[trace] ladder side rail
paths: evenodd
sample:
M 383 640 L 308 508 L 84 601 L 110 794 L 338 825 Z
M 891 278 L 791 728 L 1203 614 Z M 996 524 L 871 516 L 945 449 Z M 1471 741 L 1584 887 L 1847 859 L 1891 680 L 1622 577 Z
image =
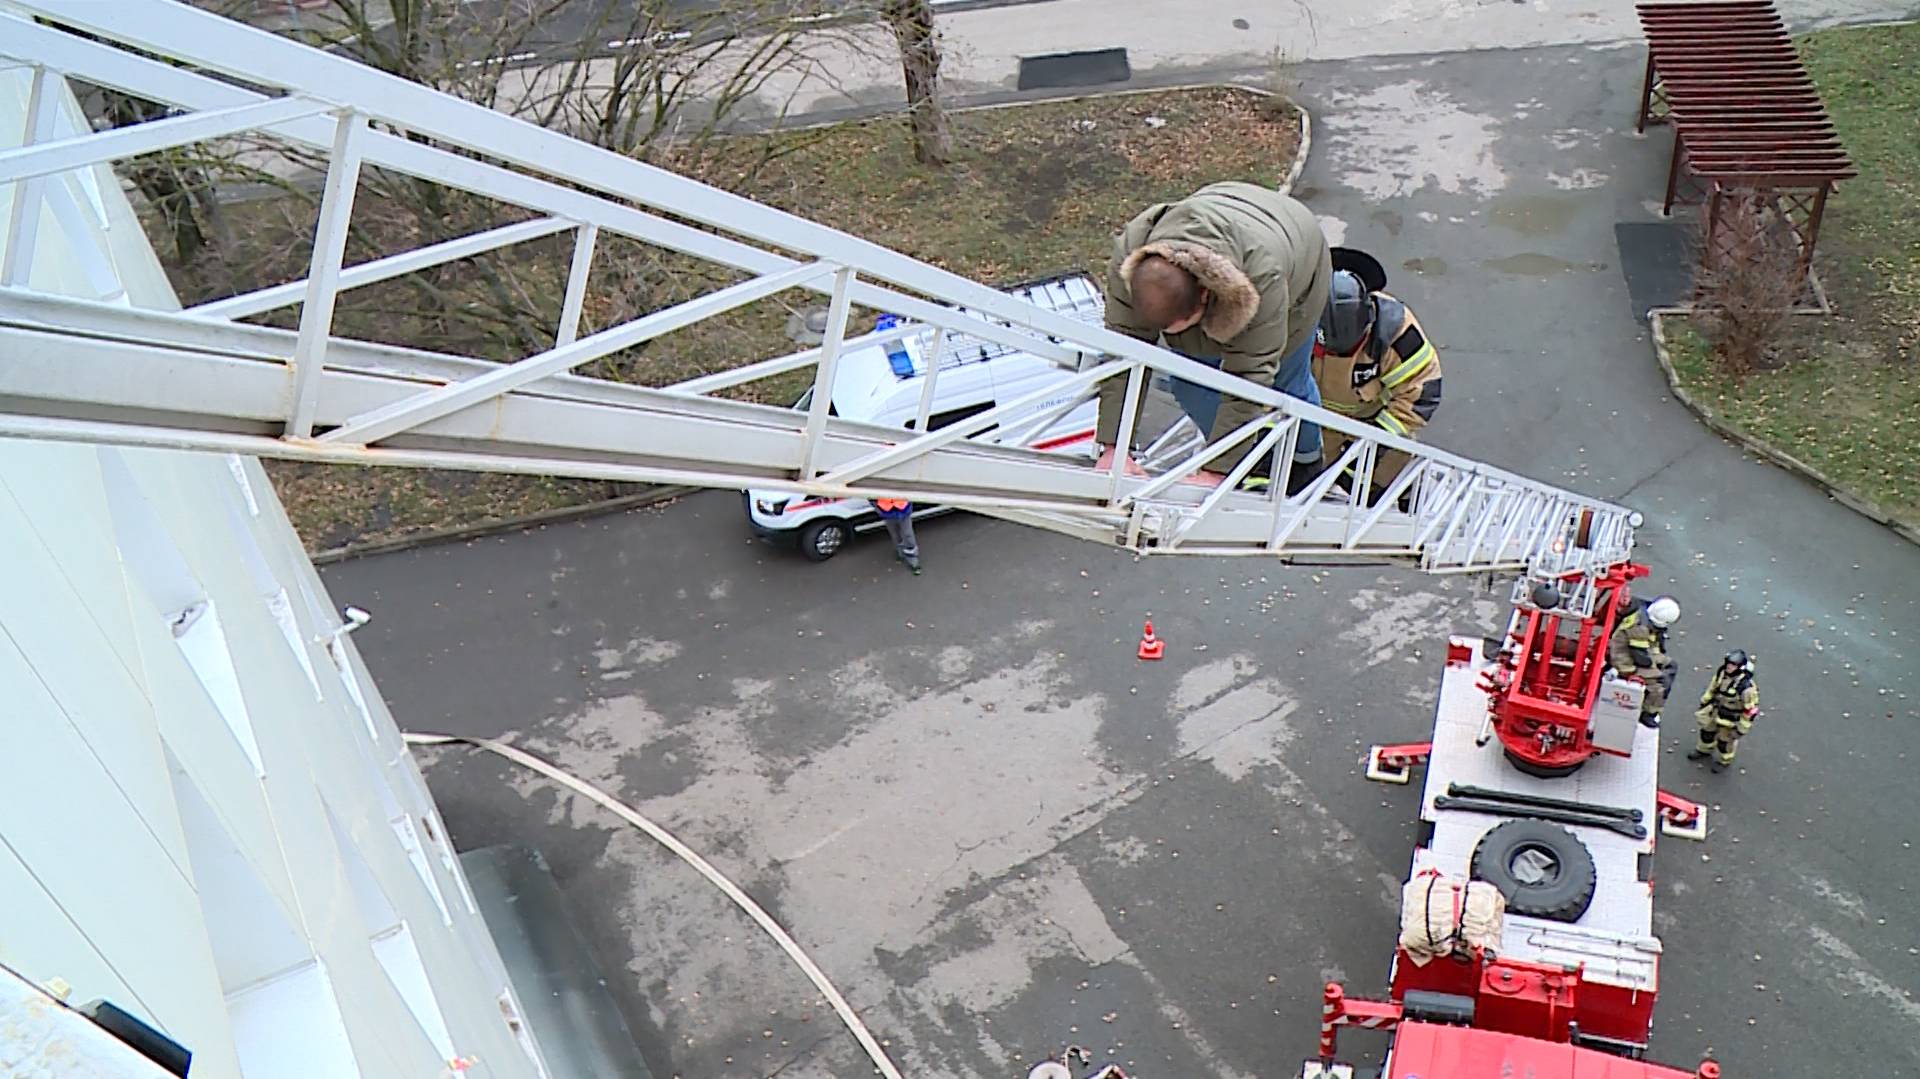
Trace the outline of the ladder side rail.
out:
M 149 345 L 65 336 L 0 324 L 0 348 L 19 359 L 0 366 L 0 395 L 60 404 L 59 398 L 38 397 L 47 368 L 64 374 L 60 386 L 79 407 L 72 414 L 23 416 L 37 438 L 66 423 L 82 433 L 68 437 L 233 452 L 233 437 L 248 439 L 245 452 L 293 459 L 356 463 L 425 463 L 432 467 L 491 467 L 483 457 L 528 458 L 540 452 L 548 472 L 593 478 L 730 487 L 757 485 L 828 497 L 864 497 L 897 491 L 927 501 L 946 501 L 948 492 L 968 504 L 999 504 L 1091 513 L 1105 509 L 1104 481 L 1074 459 L 971 441 L 923 461 L 917 477 L 880 477 L 858 486 L 801 481 L 789 465 L 806 435 L 807 414 L 786 408 L 710 398 L 691 398 L 632 386 L 630 405 L 518 394 L 502 398 L 500 409 L 451 415 L 424 426 L 403 445 L 370 448 L 323 442 L 279 443 L 270 434 L 282 416 L 286 363 L 189 351 L 163 352 Z M 417 392 L 417 379 L 327 367 L 316 417 L 323 425 Z M 818 450 L 824 464 L 856 460 L 897 437 L 897 430 L 830 419 Z M 218 416 L 191 414 L 203 395 L 194 387 L 216 380 L 228 388 Z M 133 436 L 108 436 L 113 423 L 85 418 L 105 407 L 123 409 Z M 552 428 L 571 432 L 568 446 L 539 446 L 531 435 Z M 621 458 L 652 462 L 627 473 L 611 469 Z M 467 446 L 501 448 L 461 452 Z M 383 447 L 404 454 L 382 456 Z

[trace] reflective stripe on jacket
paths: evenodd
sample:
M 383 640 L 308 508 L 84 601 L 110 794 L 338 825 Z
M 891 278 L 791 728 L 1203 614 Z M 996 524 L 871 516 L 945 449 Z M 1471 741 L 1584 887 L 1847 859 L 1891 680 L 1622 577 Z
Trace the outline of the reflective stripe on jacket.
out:
M 1757 711 L 1759 702 L 1758 692 L 1749 669 L 1743 668 L 1728 676 L 1724 664 L 1716 668 L 1708 687 L 1701 700 L 1702 706 L 1711 705 L 1718 717 L 1731 721 L 1743 718 Z
M 1666 659 L 1663 635 L 1642 617 L 1642 613 L 1636 610 L 1628 614 L 1618 623 L 1609 640 L 1609 663 L 1615 670 L 1624 674 L 1643 669 L 1660 667 Z

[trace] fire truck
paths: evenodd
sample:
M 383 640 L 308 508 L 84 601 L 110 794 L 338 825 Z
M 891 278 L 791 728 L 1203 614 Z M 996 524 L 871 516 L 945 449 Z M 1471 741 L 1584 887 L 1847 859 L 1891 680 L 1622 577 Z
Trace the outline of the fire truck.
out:
M 1391 1040 L 1378 1073 L 1381 1079 L 1473 1079 L 1509 1075 L 1541 1079 L 1715 1079 L 1720 1068 L 1710 1060 L 1686 1070 L 1642 1062 L 1652 1030 L 1662 948 L 1652 929 L 1652 863 L 1656 834 L 1699 840 L 1706 834 L 1705 808 L 1657 788 L 1658 731 L 1638 723 L 1644 685 L 1615 677 L 1608 667 L 1606 642 L 1632 607 L 1631 583 L 1649 572 L 1620 549 L 1615 557 L 1593 558 L 1578 527 L 1514 580 L 1508 624 L 1500 638 L 1452 637 L 1447 652 L 1430 742 L 1373 746 L 1365 774 L 1374 781 L 1403 784 L 1424 764 L 1419 836 L 1402 895 L 1401 934 L 1390 966 L 1385 1000 L 1351 996 L 1338 982 L 1325 985 L 1318 1055 L 1303 1066 L 1303 1079 L 1355 1079 L 1355 1068 L 1336 1059 L 1341 1027 L 1387 1030 Z

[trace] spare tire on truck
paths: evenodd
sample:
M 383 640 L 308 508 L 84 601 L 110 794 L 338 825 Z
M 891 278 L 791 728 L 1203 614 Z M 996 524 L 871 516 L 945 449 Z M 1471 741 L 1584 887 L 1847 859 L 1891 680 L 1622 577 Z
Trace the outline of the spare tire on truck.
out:
M 1470 877 L 1493 884 L 1505 896 L 1509 913 L 1565 922 L 1576 922 L 1588 908 L 1596 891 L 1597 875 L 1592 855 L 1578 837 L 1563 827 L 1540 820 L 1520 819 L 1504 822 L 1489 830 L 1478 843 L 1470 863 Z

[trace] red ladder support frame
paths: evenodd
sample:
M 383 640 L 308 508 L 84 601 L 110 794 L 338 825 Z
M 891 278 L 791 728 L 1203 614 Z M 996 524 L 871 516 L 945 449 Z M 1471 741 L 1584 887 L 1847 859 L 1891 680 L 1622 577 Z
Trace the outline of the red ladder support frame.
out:
M 1662 834 L 1702 842 L 1707 834 L 1707 811 L 1704 805 L 1662 789 L 1657 791 L 1657 806 Z
M 1421 742 L 1371 746 L 1368 754 L 1365 775 L 1370 780 L 1405 785 L 1410 781 L 1413 767 L 1426 763 L 1431 754 L 1432 742 Z
M 1323 1008 L 1320 1032 L 1320 1059 L 1323 1067 L 1332 1065 L 1337 1054 L 1338 1027 L 1351 1026 L 1367 1029 L 1391 1030 L 1398 1026 L 1403 1016 L 1402 1005 L 1389 1001 L 1377 1001 L 1347 997 L 1342 986 L 1336 982 L 1328 982 L 1323 993 Z

